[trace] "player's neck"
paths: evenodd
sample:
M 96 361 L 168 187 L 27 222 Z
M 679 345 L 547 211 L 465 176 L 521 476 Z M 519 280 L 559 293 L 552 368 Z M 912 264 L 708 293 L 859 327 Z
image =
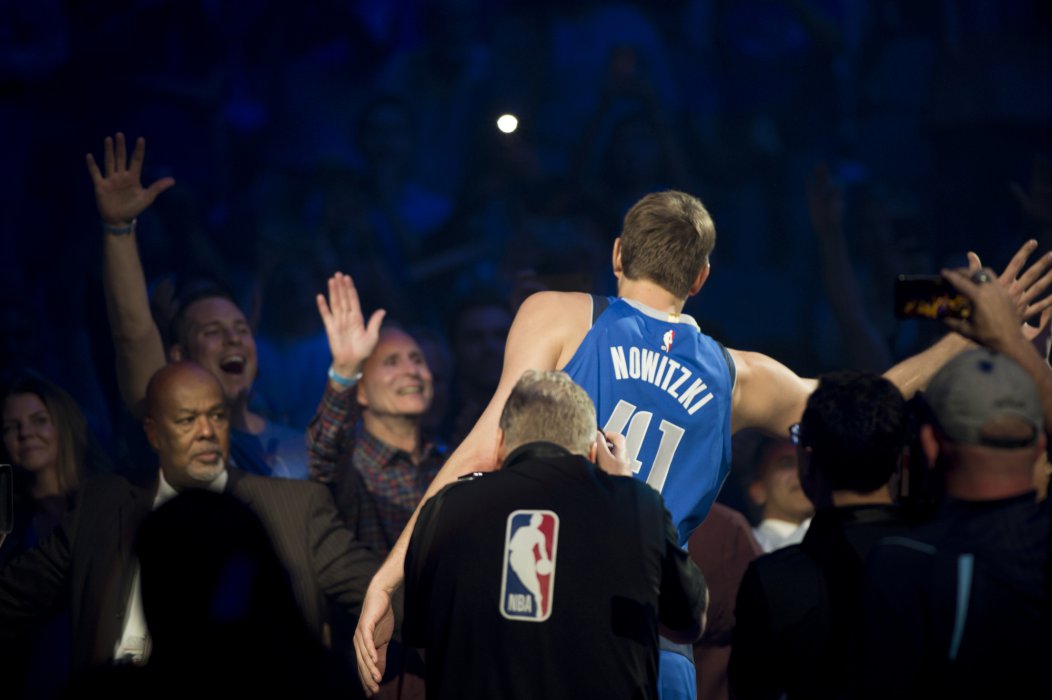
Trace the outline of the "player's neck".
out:
M 634 300 L 658 311 L 671 314 L 681 314 L 685 304 L 685 299 L 677 297 L 667 290 L 649 280 L 631 280 L 621 276 L 618 285 L 618 297 Z

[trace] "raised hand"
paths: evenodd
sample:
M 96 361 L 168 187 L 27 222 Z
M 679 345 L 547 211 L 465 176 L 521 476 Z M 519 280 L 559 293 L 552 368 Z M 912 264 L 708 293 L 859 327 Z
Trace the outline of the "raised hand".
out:
M 328 280 L 329 299 L 320 293 L 316 298 L 318 309 L 325 327 L 333 360 L 333 371 L 345 377 L 351 377 L 359 372 L 364 361 L 374 349 L 378 341 L 379 329 L 386 312 L 382 309 L 374 312 L 366 325 L 356 289 L 350 276 L 337 272 Z
M 141 175 L 145 152 L 145 141 L 143 137 L 138 138 L 130 161 L 128 161 L 124 133 L 118 132 L 114 138 L 105 137 L 103 173 L 99 168 L 92 154 L 86 154 L 87 168 L 94 184 L 97 207 L 103 222 L 112 226 L 127 225 L 153 203 L 157 196 L 174 185 L 176 181 L 171 177 L 160 178 L 145 189 L 141 183 Z
M 1044 293 L 1052 282 L 1052 252 L 1045 253 L 1020 274 L 1027 259 L 1037 247 L 1036 240 L 1029 240 L 1017 252 L 998 278 L 998 282 L 1007 289 L 1013 299 L 1024 321 L 1040 314 L 1052 305 L 1052 295 L 1038 300 L 1039 296 Z
M 992 279 L 996 276 L 997 283 L 1005 289 L 1014 302 L 1023 321 L 1027 321 L 1037 316 L 1043 316 L 1045 311 L 1052 307 L 1052 294 L 1034 302 L 1052 283 L 1052 251 L 1045 253 L 1020 274 L 1027 260 L 1038 246 L 1037 240 L 1031 239 L 1022 245 L 1000 274 L 996 275 L 991 271 L 987 271 Z M 968 275 L 972 276 L 983 268 L 977 253 L 973 252 L 968 252 Z
M 1023 322 L 1039 316 L 1040 324 L 1036 327 L 1024 324 L 1023 329 L 1024 335 L 1031 341 L 1041 333 L 1050 318 L 1043 312 L 1052 307 L 1052 294 L 1039 299 L 1052 283 L 1052 252 L 1045 253 L 1024 270 L 1024 264 L 1037 247 L 1037 241 L 1032 239 L 1022 245 L 997 278 L 998 284 L 1006 290 L 1014 303 Z M 978 257 L 970 254 L 969 272 L 973 273 L 979 268 Z
M 955 270 L 945 269 L 941 273 L 953 286 L 971 300 L 973 311 L 969 319 L 943 318 L 944 323 L 953 330 L 989 348 L 1000 351 L 1006 345 L 1021 336 L 1022 319 L 1016 303 L 1004 285 L 993 283 L 994 278 L 993 271 L 988 269 L 975 271 L 962 269 Z M 981 279 L 989 279 L 982 283 Z M 981 278 L 980 273 L 986 273 Z

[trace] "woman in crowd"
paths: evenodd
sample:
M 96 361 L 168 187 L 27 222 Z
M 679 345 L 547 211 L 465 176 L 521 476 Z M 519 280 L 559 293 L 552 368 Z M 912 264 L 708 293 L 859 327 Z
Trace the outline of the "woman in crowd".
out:
M 69 394 L 59 387 L 31 372 L 23 372 L 5 388 L 2 401 L 3 461 L 14 466 L 15 504 L 15 527 L 0 551 L 0 566 L 20 551 L 34 546 L 47 535 L 72 504 L 72 497 L 84 475 L 88 461 L 96 458 L 83 413 Z
M 96 472 L 103 466 L 102 455 L 95 445 L 81 409 L 67 392 L 36 374 L 28 371 L 20 373 L 5 387 L 0 399 L 3 436 L 0 461 L 13 465 L 14 499 L 14 528 L 0 546 L 0 569 L 24 550 L 34 547 L 47 536 L 73 504 L 74 494 L 85 475 Z M 7 668 L 24 670 L 24 677 L 7 679 L 12 698 L 50 697 L 68 678 L 69 621 L 64 615 L 58 617 L 19 647 L 22 658 Z

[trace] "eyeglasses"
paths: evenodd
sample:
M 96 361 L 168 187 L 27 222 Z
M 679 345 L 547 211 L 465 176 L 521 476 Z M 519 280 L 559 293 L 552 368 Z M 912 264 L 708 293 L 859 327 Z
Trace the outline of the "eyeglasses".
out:
M 800 423 L 795 423 L 788 427 L 790 439 L 793 444 L 798 446 L 803 444 L 803 437 L 802 428 Z

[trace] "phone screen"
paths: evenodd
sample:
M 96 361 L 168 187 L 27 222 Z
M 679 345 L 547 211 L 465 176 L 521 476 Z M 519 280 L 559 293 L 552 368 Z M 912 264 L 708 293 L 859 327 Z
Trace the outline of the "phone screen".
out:
M 939 275 L 898 275 L 895 284 L 895 315 L 900 318 L 918 318 L 941 319 L 946 317 L 969 318 L 972 310 L 970 301 L 956 290 Z

